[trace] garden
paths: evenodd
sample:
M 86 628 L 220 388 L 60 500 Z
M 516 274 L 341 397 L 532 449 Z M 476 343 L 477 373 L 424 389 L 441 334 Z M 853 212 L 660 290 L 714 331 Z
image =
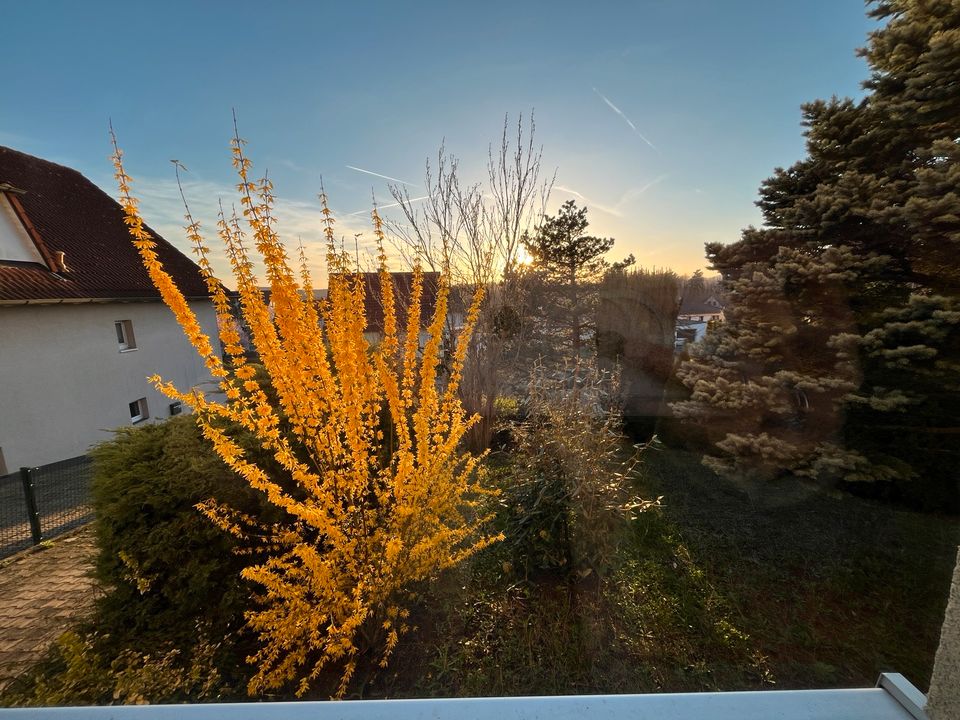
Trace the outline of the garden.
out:
M 639 267 L 633 255 L 613 260 L 614 240 L 590 235 L 587 208 L 568 200 L 553 214 L 531 120 L 506 123 L 482 183 L 469 184 L 443 148 L 423 180 L 428 203 L 393 185 L 400 221 L 370 210 L 373 255 L 364 258 L 339 235 L 325 189 L 320 194 L 327 288 L 318 293 L 305 251 L 281 240 L 271 179 L 257 176 L 238 129 L 230 142 L 238 193 L 236 211 L 221 209 L 216 228 L 202 227 L 185 196 L 186 230 L 218 320 L 219 339 L 204 334 L 194 309 L 161 265 L 115 136 L 114 168 L 123 216 L 149 275 L 211 374 L 213 389 L 181 388 L 154 376 L 153 386 L 191 413 L 126 429 L 94 450 L 95 575 L 102 592 L 92 616 L 60 638 L 41 663 L 2 691 L 4 705 L 40 705 L 674 692 L 873 686 L 880 671 L 899 672 L 924 691 L 930 680 L 960 536 L 956 409 L 960 404 L 960 313 L 957 269 L 958 88 L 939 58 L 956 55 L 960 17 L 948 4 L 883 2 L 872 11 L 887 21 L 863 51 L 872 72 L 863 101 L 833 99 L 804 105 L 807 157 L 765 180 L 758 195 L 765 227 L 745 229 L 739 242 L 705 246 L 714 278 Z M 680 343 L 683 309 L 690 301 L 724 308 L 693 342 Z

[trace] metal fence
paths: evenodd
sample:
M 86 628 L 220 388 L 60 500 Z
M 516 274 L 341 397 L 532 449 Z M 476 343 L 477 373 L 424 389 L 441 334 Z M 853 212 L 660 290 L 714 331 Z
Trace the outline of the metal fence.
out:
M 0 558 L 13 554 L 80 525 L 92 518 L 90 487 L 92 472 L 92 461 L 87 455 L 32 468 L 22 468 L 19 472 L 0 477 Z

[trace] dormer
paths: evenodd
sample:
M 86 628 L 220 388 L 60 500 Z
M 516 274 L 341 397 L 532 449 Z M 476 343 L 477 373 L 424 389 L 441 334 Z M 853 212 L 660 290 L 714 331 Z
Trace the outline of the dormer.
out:
M 0 262 L 13 262 L 36 263 L 56 272 L 55 259 L 49 254 L 37 232 L 28 219 L 18 196 L 23 195 L 24 191 L 4 182 L 0 182 Z

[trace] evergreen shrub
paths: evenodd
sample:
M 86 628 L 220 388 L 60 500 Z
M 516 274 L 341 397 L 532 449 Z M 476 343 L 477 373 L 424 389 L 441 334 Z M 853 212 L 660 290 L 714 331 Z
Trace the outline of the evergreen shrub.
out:
M 243 612 L 250 606 L 250 590 L 239 574 L 250 559 L 235 554 L 236 540 L 209 522 L 194 506 L 212 497 L 250 512 L 264 505 L 258 494 L 223 463 L 202 436 L 193 416 L 185 415 L 157 424 L 120 429 L 114 439 L 95 448 L 93 491 L 98 549 L 95 574 L 104 592 L 97 607 L 97 623 L 101 631 L 112 634 L 117 641 L 130 637 L 143 646 L 151 636 L 186 647 L 194 639 L 198 622 L 207 627 L 211 637 L 231 635 L 243 622 Z

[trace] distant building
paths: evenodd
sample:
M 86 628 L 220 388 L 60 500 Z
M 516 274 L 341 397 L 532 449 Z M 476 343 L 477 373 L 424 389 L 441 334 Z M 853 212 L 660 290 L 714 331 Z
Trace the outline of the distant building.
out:
M 368 343 L 375 345 L 382 341 L 384 330 L 384 313 L 382 303 L 382 290 L 379 272 L 359 273 L 364 285 L 365 296 L 364 309 L 367 322 L 364 335 Z M 428 340 L 427 329 L 435 311 L 438 296 L 440 272 L 424 272 L 421 299 L 421 310 L 419 343 L 422 348 Z M 391 272 L 399 335 L 404 335 L 407 326 L 406 311 L 410 302 L 413 278 L 413 272 Z M 462 330 L 465 319 L 464 303 L 460 293 L 452 290 L 449 297 L 444 331 L 446 336 L 454 336 Z M 236 298 L 234 306 L 234 316 L 241 333 L 241 341 L 250 359 L 256 361 L 257 353 L 253 345 L 251 333 L 242 317 L 242 311 Z M 266 286 L 259 289 L 272 317 L 273 311 L 271 288 Z M 328 297 L 328 288 L 313 290 L 315 302 L 320 302 Z
M 689 343 L 698 341 L 704 337 L 710 322 L 720 322 L 724 321 L 723 305 L 716 296 L 711 295 L 705 298 L 682 298 L 677 323 L 675 350 L 679 352 Z
M 181 409 L 147 383 L 147 377 L 156 373 L 184 389 L 210 381 L 209 374 L 152 284 L 126 229 L 121 206 L 77 171 L 0 146 L 0 474 L 84 454 L 90 446 L 110 438 L 113 427 L 167 418 Z M 154 232 L 159 258 L 186 297 L 215 348 L 219 343 L 215 314 L 197 265 Z
M 382 283 L 378 273 L 361 273 L 365 288 L 365 311 L 367 324 L 364 335 L 371 344 L 376 344 L 382 340 L 384 329 L 384 312 L 382 304 Z M 424 346 L 428 337 L 427 330 L 436 308 L 440 279 L 440 272 L 424 272 L 421 299 L 420 336 L 420 345 Z M 410 302 L 413 280 L 413 272 L 389 272 L 392 281 L 398 322 L 398 328 L 401 334 L 405 332 L 407 321 L 406 311 Z M 445 330 L 455 333 L 462 329 L 465 315 L 457 292 L 451 292 L 449 297 Z

